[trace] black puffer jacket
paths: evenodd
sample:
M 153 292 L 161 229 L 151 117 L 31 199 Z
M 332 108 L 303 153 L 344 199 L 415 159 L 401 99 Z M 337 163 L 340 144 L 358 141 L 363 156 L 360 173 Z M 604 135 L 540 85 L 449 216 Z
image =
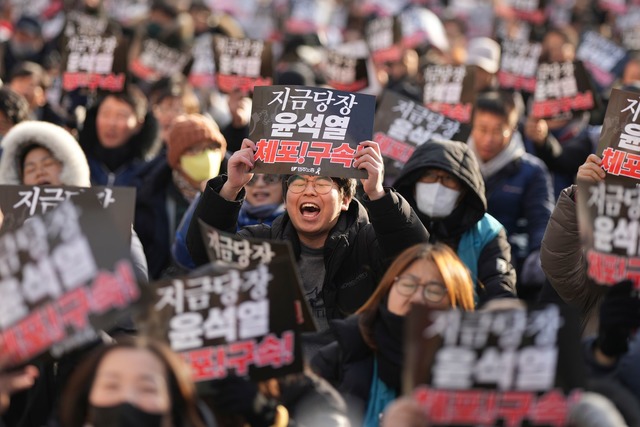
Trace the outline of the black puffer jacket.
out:
M 453 141 L 430 141 L 417 148 L 400 173 L 393 186 L 411 205 L 430 232 L 432 242 L 443 242 L 459 253 L 459 242 L 464 234 L 475 227 L 477 223 L 487 216 L 487 206 L 484 183 L 477 161 L 467 144 Z M 469 268 L 477 271 L 477 279 L 482 288 L 478 289 L 479 302 L 483 303 L 492 298 L 515 296 L 516 273 L 511 263 L 511 249 L 503 227 L 494 239 L 485 245 L 480 252 L 476 268 Z M 465 195 L 450 215 L 442 219 L 432 219 L 418 210 L 415 198 L 415 185 L 426 170 L 433 168 L 443 170 L 457 177 L 463 183 Z
M 369 298 L 390 262 L 403 250 L 414 244 L 427 242 L 429 234 L 407 202 L 394 191 L 386 190 L 386 196 L 376 201 L 365 201 L 367 209 L 357 200 L 352 200 L 347 211 L 342 212 L 336 225 L 325 242 L 324 255 L 326 272 L 322 292 L 328 319 L 342 318 L 354 312 Z M 195 211 L 187 236 L 187 246 L 195 264 L 200 265 L 209 262 L 196 218 L 200 218 L 206 223 L 221 230 L 233 232 L 237 229 L 237 219 L 244 195 L 243 190 L 236 201 L 227 201 L 218 194 L 226 179 L 224 175 L 210 180 Z M 243 236 L 277 240 L 291 241 L 296 258 L 300 253 L 300 244 L 298 236 L 288 215 L 285 213 L 274 221 L 271 227 L 263 224 L 246 227 L 237 233 Z

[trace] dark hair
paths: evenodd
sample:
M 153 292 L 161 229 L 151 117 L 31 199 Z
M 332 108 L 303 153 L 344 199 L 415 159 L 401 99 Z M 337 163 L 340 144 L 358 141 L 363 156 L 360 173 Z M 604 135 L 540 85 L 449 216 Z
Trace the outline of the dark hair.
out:
M 363 337 L 368 346 L 375 350 L 377 346 L 373 336 L 373 327 L 378 314 L 378 308 L 386 299 L 394 283 L 396 277 L 402 274 L 410 265 L 419 260 L 428 260 L 433 261 L 443 278 L 452 307 L 467 311 L 475 311 L 473 283 L 469 271 L 452 249 L 441 243 L 432 244 L 428 243 L 420 243 L 412 246 L 403 251 L 390 265 L 373 294 L 356 313 L 359 314 L 359 327 Z
M 499 116 L 507 121 L 510 127 L 514 128 L 516 126 L 518 118 L 518 112 L 512 94 L 502 91 L 489 91 L 485 92 L 482 92 L 477 95 L 473 111 L 474 119 L 477 112 L 487 112 Z
M 18 63 L 12 68 L 8 79 L 8 83 L 12 82 L 15 78 L 30 77 L 36 78 L 37 85 L 44 89 L 50 88 L 51 83 L 49 78 L 43 67 L 37 63 L 28 61 L 24 61 Z
M 101 103 L 107 98 L 112 97 L 126 103 L 131 106 L 138 121 L 143 122 L 148 111 L 148 104 L 147 99 L 143 92 L 135 85 L 128 85 L 127 89 L 122 92 L 109 93 L 103 97 Z
M 357 181 L 352 178 L 347 178 L 331 177 L 332 179 L 337 185 L 342 195 L 351 199 L 355 196 L 356 192 Z M 288 190 L 288 179 L 293 175 L 282 175 L 283 194 L 285 198 Z
M 194 92 L 192 87 L 182 75 L 174 75 L 174 76 L 163 78 L 153 84 L 149 92 L 149 103 L 154 106 L 159 104 L 168 98 L 181 98 L 183 107 L 187 113 L 192 114 L 200 113 L 200 107 L 198 99 Z
M 17 167 L 19 177 L 23 180 L 24 163 L 28 154 L 33 150 L 37 148 L 41 148 L 47 150 L 53 157 L 53 154 L 50 149 L 38 143 L 34 142 L 29 142 L 24 144 L 20 150 L 17 155 Z
M 146 350 L 158 358 L 165 367 L 171 405 L 172 427 L 203 427 L 203 422 L 197 411 L 195 387 L 190 377 L 191 373 L 182 360 L 163 343 L 144 337 L 123 336 L 118 338 L 117 343 L 100 346 L 92 353 L 75 369 L 66 386 L 61 399 L 60 412 L 60 421 L 62 427 L 81 427 L 86 424 L 89 406 L 89 397 L 99 366 L 107 354 L 118 349 L 135 349 Z
M 5 114 L 7 118 L 11 121 L 13 125 L 19 123 L 28 119 L 30 111 L 30 108 L 28 103 L 24 97 L 7 87 L 0 87 L 0 111 Z

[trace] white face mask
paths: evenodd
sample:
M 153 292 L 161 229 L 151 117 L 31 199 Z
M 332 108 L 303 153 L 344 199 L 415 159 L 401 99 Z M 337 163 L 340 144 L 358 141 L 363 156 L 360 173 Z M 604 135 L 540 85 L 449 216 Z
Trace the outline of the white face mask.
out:
M 416 193 L 415 197 L 418 209 L 424 214 L 432 218 L 442 218 L 448 216 L 453 210 L 460 195 L 460 191 L 448 188 L 438 182 L 432 183 L 424 183 L 418 182 L 416 185 Z

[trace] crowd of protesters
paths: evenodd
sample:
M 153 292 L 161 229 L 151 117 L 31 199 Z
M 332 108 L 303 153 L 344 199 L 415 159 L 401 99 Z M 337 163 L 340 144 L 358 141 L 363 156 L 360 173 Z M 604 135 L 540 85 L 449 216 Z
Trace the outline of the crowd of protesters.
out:
M 595 149 L 612 87 L 640 91 L 640 56 L 630 47 L 608 87 L 593 84 L 594 108 L 544 119 L 532 115 L 532 93 L 500 87 L 501 41 L 526 33 L 526 40 L 541 43 L 540 62 L 575 61 L 581 33 L 590 29 L 621 45 L 615 12 L 599 1 L 540 1 L 544 22 L 535 26 L 519 16 L 512 1 L 401 1 L 275 1 L 222 2 L 198 0 L 57 0 L 24 2 L 0 1 L 0 136 L 1 140 L 0 185 L 128 186 L 137 189 L 129 255 L 139 284 L 184 276 L 210 263 L 200 222 L 239 236 L 290 242 L 317 332 L 303 333 L 304 372 L 257 383 L 241 376 L 195 384 L 186 365 L 165 343 L 143 335 L 130 317 L 103 333 L 100 340 L 51 362 L 38 361 L 16 369 L 0 354 L 0 425 L 10 427 L 134 426 L 191 427 L 236 426 L 429 426 L 429 415 L 403 393 L 404 324 L 412 302 L 434 309 L 486 310 L 497 303 L 516 310 L 524 304 L 553 303 L 573 308 L 581 320 L 582 354 L 590 381 L 567 421 L 567 426 L 640 426 L 640 304 L 628 279 L 606 288 L 590 280 L 577 217 L 576 178 L 599 184 L 607 176 Z M 387 173 L 388 160 L 375 140 L 361 141 L 352 166 L 366 174 L 364 179 L 309 175 L 254 174 L 256 142 L 249 139 L 252 95 L 236 89 L 226 93 L 216 88 L 214 63 L 208 64 L 211 80 L 203 82 L 195 51 L 215 35 L 268 40 L 274 47 L 273 85 L 328 86 L 323 67 L 326 49 L 341 49 L 366 59 L 369 80 L 362 92 L 378 96 L 389 90 L 423 104 L 426 65 L 465 65 L 475 78 L 469 135 L 461 141 L 434 139 L 423 142 L 397 171 Z M 65 87 L 66 45 L 72 14 L 79 14 L 116 37 L 127 58 L 126 83 L 118 92 Z M 374 17 L 400 15 L 409 10 L 422 25 L 420 40 L 410 45 L 400 42 L 383 61 L 374 61 L 366 48 L 365 24 Z M 190 58 L 179 71 L 168 75 L 140 72 L 139 55 L 145 40 L 153 40 Z

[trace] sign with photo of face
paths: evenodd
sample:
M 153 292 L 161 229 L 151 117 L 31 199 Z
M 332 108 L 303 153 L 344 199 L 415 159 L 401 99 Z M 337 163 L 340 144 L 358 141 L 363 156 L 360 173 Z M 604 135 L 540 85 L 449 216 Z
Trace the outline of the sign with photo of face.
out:
M 366 171 L 353 168 L 354 156 L 361 142 L 372 138 L 375 99 L 373 96 L 339 91 L 324 88 L 297 86 L 260 86 L 255 89 L 253 100 L 249 138 L 257 144 L 257 150 L 254 156 L 256 162 L 254 172 L 272 174 L 299 174 L 341 177 L 366 178 Z
M 536 75 L 536 83 L 531 114 L 535 119 L 558 118 L 571 118 L 573 112 L 588 111 L 594 108 L 595 104 L 594 91 L 584 67 L 580 61 L 558 63 L 540 63 Z
M 44 215 L 35 215 L 18 228 L 0 235 L 0 292 L 3 296 L 0 300 L 0 350 L 10 365 L 19 365 L 45 354 L 56 357 L 98 339 L 98 329 L 110 330 L 127 311 L 128 306 L 137 301 L 141 294 L 136 281 L 132 264 L 129 260 L 130 249 L 124 237 L 115 231 L 111 213 L 97 205 L 92 195 L 79 195 L 73 203 L 66 201 Z
M 519 308 L 466 312 L 454 309 L 447 311 L 435 311 L 415 303 L 408 314 L 403 381 L 404 394 L 411 397 L 424 412 L 432 427 L 454 426 L 465 427 L 488 426 L 567 426 L 570 405 L 579 398 L 584 376 L 584 369 L 581 363 L 578 322 L 566 311 L 553 304 L 534 308 Z
M 221 93 L 230 93 L 239 89 L 243 94 L 251 94 L 256 86 L 270 86 L 273 81 L 273 68 L 271 47 L 270 43 L 261 40 L 237 39 L 217 35 L 214 39 L 214 53 L 216 72 L 216 84 Z

